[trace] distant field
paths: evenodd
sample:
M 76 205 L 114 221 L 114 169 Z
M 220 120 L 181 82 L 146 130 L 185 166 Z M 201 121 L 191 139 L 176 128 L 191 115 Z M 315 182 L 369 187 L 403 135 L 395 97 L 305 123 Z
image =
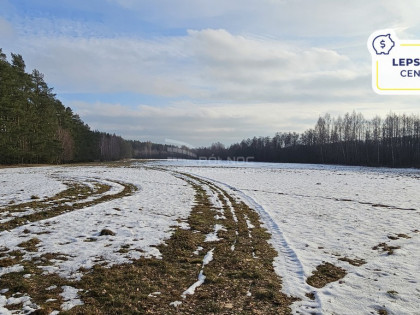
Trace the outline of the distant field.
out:
M 368 313 L 389 314 L 396 313 L 415 314 L 420 301 L 418 286 L 420 279 L 420 217 L 420 171 L 404 169 L 399 170 L 283 164 L 188 161 L 153 161 L 146 163 L 132 162 L 102 165 L 54 167 L 50 166 L 0 169 L 0 314 L 37 311 L 41 313 L 156 313 L 248 313 L 273 314 L 290 313 L 363 314 Z

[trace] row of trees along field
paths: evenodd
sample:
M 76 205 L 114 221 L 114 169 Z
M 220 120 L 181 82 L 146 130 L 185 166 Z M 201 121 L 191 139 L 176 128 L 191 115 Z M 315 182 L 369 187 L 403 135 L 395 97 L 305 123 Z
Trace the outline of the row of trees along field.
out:
M 333 118 L 328 114 L 319 118 L 314 128 L 307 130 L 301 134 L 289 132 L 285 133 L 277 133 L 273 138 L 267 137 L 262 137 L 244 140 L 227 148 L 218 142 L 207 148 L 201 148 L 196 151 L 198 156 L 213 157 L 224 159 L 245 159 L 253 156 L 253 161 L 282 162 L 317 163 L 401 167 L 420 167 L 420 116 L 413 115 L 409 116 L 390 113 L 383 119 L 377 116 L 372 119 L 365 119 L 362 114 L 354 112 L 346 114 L 342 117 Z
M 44 80 L 43 74 L 34 69 L 30 74 L 25 72 L 25 63 L 21 55 L 11 53 L 11 62 L 9 63 L 6 56 L 0 47 L 0 164 L 39 163 L 53 163 L 76 162 L 100 160 L 116 160 L 126 158 L 165 158 L 168 154 L 167 146 L 148 142 L 128 141 L 118 136 L 91 130 L 69 107 L 65 107 L 55 96 Z
M 42 74 L 37 70 L 33 70 L 31 74 L 25 72 L 25 63 L 21 55 L 11 53 L 10 64 L 0 48 L 0 164 L 37 163 L 58 163 L 103 160 L 116 160 L 126 158 L 143 158 L 192 157 L 172 146 L 136 141 L 129 141 L 115 135 L 92 130 L 69 107 L 65 107 L 55 96 L 45 82 Z M 307 130 L 301 134 L 292 132 L 278 133 L 272 138 L 262 137 L 244 140 L 227 148 L 218 142 L 210 147 L 199 148 L 192 151 L 199 157 L 210 157 L 224 159 L 242 159 L 251 157 L 255 161 L 340 164 L 403 167 L 420 167 L 420 121 L 419 116 L 398 115 L 391 113 L 384 118 L 376 117 L 372 119 L 365 119 L 361 114 L 353 113 L 332 119 L 328 114 L 319 118 L 314 128 Z

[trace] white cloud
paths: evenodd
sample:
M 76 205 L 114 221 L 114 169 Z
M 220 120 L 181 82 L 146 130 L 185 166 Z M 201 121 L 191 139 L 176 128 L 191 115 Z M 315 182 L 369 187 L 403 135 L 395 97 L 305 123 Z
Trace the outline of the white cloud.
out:
M 10 23 L 5 19 L 0 16 L 0 39 L 5 40 L 9 40 L 13 39 L 16 35 L 16 33 L 11 23 Z
M 160 37 L 152 39 L 104 38 L 67 38 L 63 37 L 51 38 L 46 37 L 33 39 L 24 38 L 21 42 L 27 52 L 24 59 L 46 74 L 47 79 L 61 92 L 86 93 L 105 93 L 130 92 L 167 97 L 184 97 L 202 102 L 236 100 L 251 102 L 260 101 L 278 101 L 286 97 L 297 97 L 302 93 L 318 95 L 320 91 L 319 81 L 330 81 L 334 86 L 336 91 L 346 89 L 346 81 L 358 78 L 363 72 L 348 58 L 331 49 L 313 48 L 303 48 L 273 40 L 234 35 L 225 30 L 206 29 L 201 31 L 190 30 L 186 36 L 170 37 Z M 324 92 L 331 89 L 331 85 L 323 88 Z M 311 89 L 312 82 L 317 85 L 316 89 Z
M 296 118 L 298 110 L 302 114 L 308 109 L 297 110 L 292 113 L 286 113 L 282 104 L 264 103 L 251 105 L 247 104 L 209 104 L 205 107 L 189 103 L 182 103 L 161 107 L 155 107 L 144 105 L 129 109 L 117 104 L 92 103 L 76 102 L 71 105 L 80 113 L 82 118 L 95 129 L 106 130 L 110 132 L 115 132 L 129 138 L 138 139 L 140 134 L 142 140 L 150 139 L 161 143 L 168 138 L 190 143 L 196 146 L 207 145 L 220 139 L 230 143 L 256 135 L 262 135 L 273 134 L 283 128 L 292 127 L 287 122 L 289 118 Z M 302 130 L 308 126 L 307 122 L 299 123 L 294 119 L 293 130 Z
M 416 12 L 420 9 L 419 1 L 409 0 L 402 2 L 357 0 L 350 2 L 331 0 L 258 0 L 229 1 L 215 0 L 180 0 L 175 3 L 170 0 L 141 1 L 129 0 L 107 0 L 97 16 L 110 18 L 106 6 L 111 3 L 116 19 L 74 20 L 47 16 L 26 18 L 16 25 L 20 37 L 6 40 L 13 52 L 22 54 L 29 68 L 36 68 L 45 73 L 47 82 L 59 93 L 134 93 L 154 96 L 160 100 L 158 106 L 132 104 L 131 108 L 109 103 L 90 103 L 85 101 L 70 103 L 93 128 L 119 133 L 130 138 L 144 137 L 157 141 L 167 138 L 198 144 L 208 144 L 215 140 L 231 142 L 255 135 L 271 135 L 280 130 L 302 131 L 314 123 L 318 115 L 328 112 L 334 115 L 355 109 L 369 115 L 376 113 L 383 115 L 390 111 L 419 113 L 415 98 L 391 97 L 385 98 L 374 94 L 370 86 L 370 56 L 366 48 L 366 40 L 372 31 L 383 28 L 396 28 L 400 38 L 416 38 L 420 25 Z M 5 19 L 0 18 L 0 35 L 12 34 L 13 28 Z M 114 22 L 123 25 L 111 34 L 105 32 L 112 29 Z M 125 16 L 129 11 L 131 15 L 128 23 L 118 16 Z M 116 36 L 117 32 L 128 30 L 125 36 Z M 153 35 L 147 32 L 149 28 L 153 30 Z
M 76 38 L 44 38 L 31 39 L 22 39 L 22 45 L 28 46 L 24 49 L 29 52 L 25 57 L 31 64 L 42 70 L 53 83 L 58 90 L 76 93 L 101 93 L 126 92 L 147 93 L 165 96 L 177 96 L 192 92 L 188 86 L 183 83 L 184 79 L 177 75 L 177 44 L 173 45 L 172 40 L 162 44 L 159 39 L 153 42 L 149 41 L 128 39 Z
M 252 70 L 260 69 L 264 70 L 268 69 L 281 67 L 283 71 L 288 72 L 304 68 L 309 71 L 326 67 L 333 68 L 341 61 L 348 61 L 348 58 L 342 56 L 331 50 L 316 48 L 311 48 L 305 49 L 298 46 L 287 45 L 280 41 L 240 36 L 233 35 L 225 30 L 206 29 L 201 31 L 188 31 L 193 40 L 191 48 L 202 61 L 210 66 L 218 66 L 222 68 L 226 66 L 240 68 L 246 66 Z
M 283 39 L 301 37 L 316 39 L 328 37 L 336 37 L 345 38 L 357 36 L 368 37 L 375 29 L 392 28 L 406 29 L 418 26 L 418 20 L 417 13 L 420 8 L 420 3 L 416 0 L 395 1 L 391 0 L 375 0 L 371 1 L 359 0 L 348 1 L 326 0 L 317 1 L 309 0 L 247 0 L 235 1 L 213 0 L 177 0 L 176 5 L 170 0 L 150 0 L 146 1 L 126 0 L 108 0 L 108 2 L 118 4 L 127 9 L 139 12 L 145 20 L 154 23 L 159 23 L 168 27 L 181 28 L 224 28 L 236 33 L 249 33 L 267 35 Z

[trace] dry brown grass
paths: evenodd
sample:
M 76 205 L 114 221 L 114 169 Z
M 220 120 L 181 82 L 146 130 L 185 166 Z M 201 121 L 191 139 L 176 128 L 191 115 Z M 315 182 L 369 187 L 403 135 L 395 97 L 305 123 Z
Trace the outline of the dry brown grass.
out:
M 80 281 L 70 281 L 53 274 L 45 275 L 40 266 L 52 265 L 54 260 L 67 258 L 59 253 L 45 254 L 33 261 L 23 260 L 25 250 L 36 250 L 36 237 L 21 244 L 22 251 L 11 251 L 6 248 L 0 250 L 0 262 L 7 266 L 21 264 L 25 271 L 6 274 L 2 278 L 2 286 L 10 290 L 5 294 L 7 298 L 12 296 L 18 292 L 27 293 L 40 308 L 37 314 L 48 314 L 54 310 L 60 310 L 62 286 L 67 285 L 83 290 L 79 294 L 85 304 L 74 308 L 61 314 L 263 314 L 287 314 L 291 312 L 290 305 L 295 299 L 281 293 L 281 279 L 274 271 L 273 260 L 277 253 L 267 241 L 270 237 L 269 233 L 262 227 L 256 212 L 243 203 L 238 202 L 224 191 L 210 183 L 182 174 L 183 178 L 195 189 L 195 204 L 187 221 L 191 229 L 185 230 L 177 227 L 170 238 L 157 247 L 161 253 L 163 259 L 149 258 L 141 258 L 129 264 L 115 265 L 109 268 L 103 265 L 96 265 L 90 270 L 79 270 L 85 274 Z M 207 185 L 218 194 L 222 201 L 226 219 L 215 220 L 216 211 L 202 185 Z M 206 279 L 203 285 L 197 288 L 194 295 L 181 298 L 182 293 L 197 280 L 197 276 L 202 268 Z M 227 230 L 217 233 L 221 240 L 214 242 L 204 242 L 205 236 L 214 230 L 216 222 L 223 225 Z M 214 259 L 203 268 L 202 263 L 205 254 L 214 248 Z M 226 200 L 230 200 L 239 222 L 234 221 Z M 182 301 L 181 305 L 176 308 L 169 304 L 175 301 Z M 119 252 L 124 253 L 129 251 L 129 246 L 122 246 Z M 254 227 L 250 230 L 245 222 L 247 217 Z M 132 192 L 133 187 L 129 187 L 119 197 Z M 199 246 L 204 247 L 197 255 L 193 253 Z M 14 305 L 10 309 L 19 310 L 19 306 Z M 58 287 L 51 290 L 46 289 L 54 285 Z M 57 300 L 47 303 L 48 298 Z M 234 243 L 235 251 L 230 249 Z M 58 215 L 60 210 L 52 213 Z M 30 277 L 23 276 L 31 273 Z
M 273 258 L 278 254 L 267 242 L 270 236 L 261 226 L 257 214 L 243 203 L 237 203 L 223 191 L 219 190 L 220 195 L 229 198 L 235 209 L 239 223 L 234 222 L 232 214 L 225 203 L 224 207 L 226 219 L 216 221 L 225 226 L 227 231 L 219 231 L 220 241 L 209 243 L 204 242 L 205 235 L 213 231 L 216 211 L 212 206 L 206 193 L 200 186 L 190 182 L 196 191 L 196 203 L 188 220 L 191 230 L 176 229 L 170 239 L 165 244 L 158 247 L 162 255 L 162 259 L 140 259 L 131 264 L 120 265 L 109 268 L 97 266 L 89 273 L 84 276 L 78 287 L 85 290 L 82 295 L 85 305 L 77 307 L 68 312 L 72 314 L 136 314 L 150 313 L 160 314 L 290 314 L 289 306 L 293 300 L 281 293 L 281 280 L 275 273 L 273 267 Z M 202 260 L 205 254 L 214 247 L 214 260 L 204 267 L 205 283 L 196 290 L 195 294 L 184 299 L 181 298 L 182 293 L 195 282 L 202 267 Z M 251 240 L 245 218 L 245 214 L 255 227 L 251 232 Z M 203 249 L 198 256 L 192 253 L 201 245 Z M 175 301 L 183 301 L 177 308 L 169 304 Z M 253 252 L 258 253 L 259 259 L 253 258 Z M 231 246 L 235 242 L 236 249 L 232 253 Z M 150 294 L 154 292 L 161 292 L 155 296 Z
M 48 314 L 55 310 L 60 310 L 60 307 L 63 302 L 60 294 L 62 291 L 61 286 L 68 285 L 73 285 L 71 282 L 54 274 L 44 274 L 40 266 L 52 265 L 51 259 L 65 259 L 60 253 L 55 254 L 43 255 L 41 259 L 33 260 L 23 260 L 24 250 L 20 251 L 8 252 L 8 258 L 14 265 L 18 264 L 23 266 L 23 271 L 10 273 L 6 274 L 1 277 L 1 288 L 8 288 L 7 292 L 3 294 L 7 298 L 19 296 L 26 294 L 30 296 L 35 303 L 42 308 L 34 314 Z M 9 305 L 5 307 L 12 311 L 20 312 L 22 305 Z M 47 290 L 50 286 L 56 286 L 56 288 Z M 55 301 L 45 302 L 49 299 L 55 299 Z M 31 275 L 27 278 L 25 275 Z
M 386 243 L 381 243 L 371 248 L 374 250 L 380 250 L 384 252 L 387 252 L 388 255 L 392 255 L 396 249 L 400 249 L 402 247 L 398 246 L 391 246 Z
M 32 252 L 37 252 L 38 250 L 37 246 L 40 242 L 41 241 L 37 238 L 33 238 L 29 240 L 21 243 L 16 246 L 23 248 L 27 251 Z
M 308 278 L 306 282 L 310 285 L 317 288 L 323 288 L 326 284 L 337 281 L 341 279 L 346 275 L 346 271 L 342 268 L 326 262 L 316 267 L 316 271 L 311 272 L 314 273 Z
M 338 260 L 347 262 L 352 265 L 355 266 L 360 266 L 367 263 L 366 262 L 364 259 L 360 259 L 356 258 L 352 259 L 347 257 L 342 257 L 344 258 L 338 258 Z

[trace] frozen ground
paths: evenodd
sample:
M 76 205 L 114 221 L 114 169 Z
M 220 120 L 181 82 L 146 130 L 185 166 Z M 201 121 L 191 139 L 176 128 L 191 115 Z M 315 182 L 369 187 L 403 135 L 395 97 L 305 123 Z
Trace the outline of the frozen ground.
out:
M 0 170 L 0 207 L 11 203 L 12 202 L 17 203 L 31 200 L 31 196 L 37 196 L 41 198 L 50 197 L 65 189 L 66 187 L 61 181 L 54 178 L 55 168 L 51 167 L 46 167 L 41 170 L 36 168 L 12 168 Z
M 191 161 L 162 161 L 153 163 L 167 168 L 190 173 L 209 180 L 245 201 L 256 210 L 272 235 L 272 244 L 279 253 L 275 263 L 276 271 L 283 279 L 283 292 L 298 297 L 302 300 L 293 304 L 293 312 L 303 314 L 376 314 L 381 310 L 391 314 L 420 314 L 420 171 L 410 169 L 375 169 L 371 168 L 283 164 Z M 348 274 L 340 281 L 331 283 L 318 290 L 306 284 L 306 280 L 321 262 L 329 262 L 346 270 Z M 364 260 L 365 264 L 356 266 L 339 259 Z M 384 246 L 399 247 L 391 254 L 384 250 Z M 314 292 L 314 301 L 304 294 Z
M 210 181 L 237 199 L 242 200 L 256 210 L 272 236 L 271 242 L 279 254 L 274 263 L 276 271 L 283 279 L 283 292 L 302 299 L 291 306 L 295 314 L 377 314 L 380 310 L 391 314 L 420 314 L 420 223 L 420 171 L 408 169 L 398 170 L 308 165 L 191 161 L 158 161 L 145 164 L 132 163 L 132 167 L 79 166 L 0 169 L 0 225 L 22 216 L 36 214 L 37 210 L 28 203 L 34 200 L 48 204 L 53 202 L 54 196 L 67 190 L 75 183 L 90 188 L 93 194 L 64 201 L 66 206 L 71 207 L 121 193 L 129 183 L 138 189 L 128 196 L 85 206 L 78 210 L 57 215 L 50 218 L 21 224 L 17 227 L 0 232 L 0 252 L 25 251 L 24 259 L 36 261 L 45 274 L 55 273 L 65 278 L 77 280 L 96 263 L 110 265 L 128 262 L 141 256 L 160 257 L 160 252 L 155 246 L 169 238 L 174 225 L 189 228 L 184 220 L 189 216 L 194 199 L 194 190 L 176 171 L 186 172 Z M 329 262 L 346 270 L 347 274 L 341 281 L 333 282 L 320 289 L 309 286 L 305 281 L 322 262 Z M 9 288 L 0 286 L 0 314 L 10 314 L 5 305 L 22 305 L 21 312 L 29 312 L 37 308 L 27 294 L 6 297 Z M 67 310 L 82 303 L 76 287 L 63 286 L 60 291 L 64 301 L 60 310 Z M 185 292 L 185 296 L 192 294 L 196 288 L 205 282 L 204 266 L 212 261 L 214 251 L 209 251 L 202 263 L 202 271 Z M 222 205 L 215 191 L 203 186 L 215 208 L 220 209 L 216 219 L 224 219 Z M 21 264 L 0 268 L 0 278 L 6 274 L 25 271 Z M 218 232 L 225 229 L 224 225 L 216 224 L 213 231 L 205 237 L 208 242 L 218 241 Z M 34 238 L 38 238 L 37 251 L 25 250 L 19 245 Z M 42 256 L 49 253 L 58 255 L 48 264 L 42 265 Z M 29 204 L 18 212 L 1 210 L 20 204 Z M 104 228 L 112 231 L 115 235 L 99 235 Z M 348 263 L 357 260 L 367 263 L 357 266 Z M 387 246 L 396 248 L 391 255 L 385 250 Z M 106 191 L 95 193 L 99 186 L 107 187 Z M 247 219 L 247 227 L 252 231 L 253 225 Z M 235 222 L 237 216 L 230 205 Z M 24 278 L 32 277 L 29 272 Z
M 47 253 L 61 254 L 51 265 L 41 266 L 46 274 L 56 273 L 63 277 L 78 280 L 82 274 L 79 270 L 87 270 L 96 264 L 105 264 L 109 265 L 123 263 L 144 256 L 160 257 L 160 251 L 155 247 L 171 236 L 172 226 L 185 225 L 182 221 L 188 217 L 194 198 L 194 190 L 182 180 L 166 172 L 138 167 L 134 168 L 88 167 L 38 167 L 36 168 L 17 168 L 0 170 L 0 194 L 2 202 L 0 205 L 0 215 L 4 214 L 1 209 L 12 201 L 14 205 L 32 200 L 31 196 L 36 195 L 42 198 L 50 197 L 67 188 L 65 183 L 74 182 L 90 185 L 101 183 L 110 186 L 109 190 L 98 196 L 87 198 L 92 199 L 121 192 L 124 183 L 134 184 L 138 189 L 132 195 L 98 204 L 47 219 L 26 224 L 13 229 L 0 232 L 0 250 L 24 250 L 18 245 L 35 237 L 39 240 L 36 251 L 26 251 L 24 259 L 35 260 Z M 64 287 L 63 296 L 73 296 L 61 308 L 67 310 L 80 302 L 76 299 L 77 291 Z M 0 294 L 0 315 L 9 312 L 2 307 L 8 304 L 26 302 L 29 298 L 19 301 L 8 300 Z M 22 271 L 23 267 L 17 265 L 0 269 L 0 277 L 5 273 Z M 104 228 L 116 234 L 112 236 L 99 235 Z M 9 213 L 6 221 L 22 213 Z M 7 288 L 0 287 L 0 293 L 7 292 Z M 32 213 L 34 209 L 28 209 L 28 214 Z M 80 202 L 75 199 L 74 204 Z

